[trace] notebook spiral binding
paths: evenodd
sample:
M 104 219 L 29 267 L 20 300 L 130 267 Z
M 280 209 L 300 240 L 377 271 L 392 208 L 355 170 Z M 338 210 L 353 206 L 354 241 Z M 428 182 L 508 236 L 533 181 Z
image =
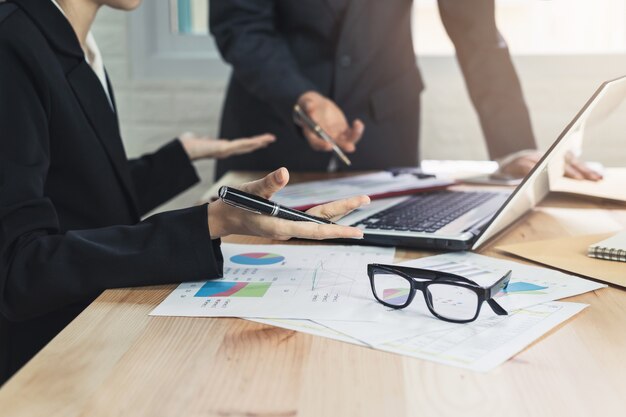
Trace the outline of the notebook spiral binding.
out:
M 593 246 L 588 249 L 588 256 L 596 258 L 614 261 L 626 262 L 626 250 L 619 249 L 599 246 Z

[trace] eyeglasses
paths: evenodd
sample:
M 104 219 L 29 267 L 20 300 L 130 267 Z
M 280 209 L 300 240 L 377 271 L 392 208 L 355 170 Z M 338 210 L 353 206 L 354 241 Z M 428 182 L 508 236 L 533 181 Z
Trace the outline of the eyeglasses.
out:
M 502 290 L 507 288 L 511 275 L 511 270 L 488 288 L 480 286 L 476 282 L 461 276 L 445 272 L 415 268 L 378 264 L 368 264 L 368 273 L 374 297 L 383 305 L 396 309 L 406 308 L 413 300 L 418 289 L 424 294 L 425 301 L 431 313 L 438 318 L 446 321 L 458 323 L 465 323 L 473 321 L 478 317 L 482 305 L 485 300 L 497 315 L 508 315 L 507 311 L 496 302 L 493 297 Z

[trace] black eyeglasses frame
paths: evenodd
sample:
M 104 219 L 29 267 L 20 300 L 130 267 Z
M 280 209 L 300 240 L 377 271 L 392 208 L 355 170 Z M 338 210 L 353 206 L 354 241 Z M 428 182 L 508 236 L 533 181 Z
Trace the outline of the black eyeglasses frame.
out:
M 386 306 L 395 309 L 402 309 L 411 304 L 418 290 L 422 292 L 429 311 L 437 318 L 446 321 L 456 323 L 466 323 L 474 321 L 480 313 L 482 305 L 486 301 L 497 315 L 508 315 L 507 311 L 492 298 L 501 291 L 506 289 L 512 274 L 510 270 L 493 284 L 488 287 L 483 287 L 471 280 L 462 276 L 447 272 L 426 269 L 380 264 L 368 264 L 367 270 L 373 295 L 377 301 Z M 451 319 L 440 315 L 434 309 L 429 291 L 426 291 L 427 287 L 433 283 L 463 287 L 476 293 L 478 300 L 476 312 L 472 318 L 463 320 Z M 387 303 L 379 298 L 375 287 L 374 277 L 377 271 L 382 271 L 395 274 L 409 281 L 411 290 L 406 302 L 402 305 L 395 305 Z

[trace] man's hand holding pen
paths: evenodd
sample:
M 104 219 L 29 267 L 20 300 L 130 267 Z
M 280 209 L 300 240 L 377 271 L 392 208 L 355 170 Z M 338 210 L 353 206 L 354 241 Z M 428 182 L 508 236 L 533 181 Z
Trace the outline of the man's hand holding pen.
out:
M 343 112 L 333 101 L 314 91 L 309 91 L 301 95 L 297 103 L 311 119 L 319 125 L 323 130 L 327 132 L 339 147 L 346 153 L 353 153 L 356 149 L 356 145 L 361 138 L 364 131 L 365 127 L 362 121 L 358 119 L 354 120 L 350 126 Z M 332 146 L 317 135 L 309 128 L 303 126 L 303 132 L 312 149 L 319 151 L 323 151 L 328 152 L 332 151 Z

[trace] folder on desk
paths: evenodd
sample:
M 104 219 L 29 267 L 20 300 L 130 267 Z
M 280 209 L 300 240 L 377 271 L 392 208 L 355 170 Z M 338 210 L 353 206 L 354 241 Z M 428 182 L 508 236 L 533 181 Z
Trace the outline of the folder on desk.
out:
M 626 168 L 606 168 L 603 172 L 603 179 L 597 182 L 591 181 L 582 181 L 560 176 L 556 178 L 550 177 L 550 190 L 553 191 L 583 196 L 599 198 L 612 200 L 620 202 L 626 202 L 626 187 L 623 186 L 626 182 Z
M 588 235 L 506 245 L 497 247 L 497 250 L 564 271 L 570 272 L 604 282 L 617 285 L 626 288 L 626 267 L 625 263 L 592 258 L 587 255 L 588 247 L 613 235 L 611 234 Z

